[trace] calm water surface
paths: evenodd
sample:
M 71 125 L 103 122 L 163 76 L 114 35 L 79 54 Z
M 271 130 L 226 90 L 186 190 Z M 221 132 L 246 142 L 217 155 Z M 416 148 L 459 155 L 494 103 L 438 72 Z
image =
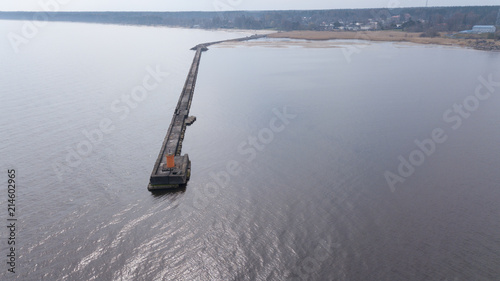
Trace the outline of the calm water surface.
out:
M 6 39 L 1 41 L 0 165 L 3 172 L 14 167 L 17 172 L 17 274 L 7 273 L 5 239 L 0 246 L 3 259 L 0 280 L 459 280 L 494 280 L 500 276 L 500 186 L 500 86 L 489 98 L 480 102 L 455 131 L 458 113 L 448 115 L 454 122 L 443 120 L 443 114 L 472 96 L 480 83 L 478 77 L 500 81 L 500 54 L 455 48 L 384 43 L 340 42 L 336 48 L 273 47 L 245 45 L 213 46 L 203 55 L 191 112 L 199 120 L 187 130 L 183 150 L 192 160 L 192 177 L 185 191 L 153 195 L 145 189 L 194 54 L 189 48 L 201 42 L 245 36 L 250 33 L 70 23 L 50 23 L 16 55 Z M 398 175 L 399 155 L 406 159 L 418 148 L 414 141 L 428 139 L 437 127 L 448 137 L 392 192 L 384 176 L 387 170 Z M 151 75 L 154 87 L 138 99 L 130 98 L 130 93 Z M 1 34 L 21 29 L 22 22 L 2 21 Z M 109 124 L 109 133 L 96 133 L 102 122 Z M 4 199 L 0 218 L 6 223 L 7 215 Z M 86 132 L 95 142 L 87 142 Z M 353 47 L 358 51 L 347 58 Z

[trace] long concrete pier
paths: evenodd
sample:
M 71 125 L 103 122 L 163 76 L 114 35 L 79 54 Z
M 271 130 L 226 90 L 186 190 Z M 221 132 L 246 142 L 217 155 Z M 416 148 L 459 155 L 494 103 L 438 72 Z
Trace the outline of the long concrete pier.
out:
M 199 65 L 202 52 L 207 49 L 200 46 L 196 49 L 196 53 L 183 89 L 178 101 L 171 123 L 169 127 L 160 152 L 151 175 L 148 187 L 150 191 L 154 190 L 178 188 L 186 184 L 190 177 L 191 163 L 188 154 L 181 155 L 182 141 L 183 141 L 186 128 L 186 121 L 188 118 L 198 72 Z M 174 167 L 167 167 L 167 156 L 172 155 L 174 160 Z
M 191 163 L 188 154 L 181 155 L 182 142 L 184 138 L 186 127 L 194 122 L 195 117 L 189 117 L 189 112 L 194 92 L 202 51 L 208 51 L 207 46 L 223 42 L 232 41 L 241 41 L 255 39 L 265 37 L 265 35 L 255 35 L 248 37 L 200 44 L 192 48 L 196 52 L 182 92 L 180 96 L 173 116 L 157 160 L 156 161 L 150 179 L 148 190 L 152 191 L 156 190 L 173 189 L 179 188 L 185 186 L 190 178 L 191 170 Z

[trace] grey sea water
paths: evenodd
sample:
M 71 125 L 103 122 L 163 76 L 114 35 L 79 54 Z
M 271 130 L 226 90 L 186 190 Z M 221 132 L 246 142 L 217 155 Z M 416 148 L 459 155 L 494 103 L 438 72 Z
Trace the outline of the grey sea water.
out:
M 500 53 L 446 47 L 342 41 L 334 48 L 315 48 L 240 44 L 229 47 L 214 46 L 203 54 L 191 111 L 198 121 L 187 129 L 183 150 L 192 159 L 192 177 L 186 189 L 174 193 L 150 194 L 146 187 L 194 54 L 189 48 L 199 43 L 251 35 L 243 32 L 65 23 L 50 23 L 15 54 L 7 40 L 1 41 L 2 55 L 0 83 L 0 165 L 4 172 L 1 219 L 7 223 L 7 169 L 16 169 L 17 189 L 16 274 L 7 273 L 8 240 L 1 239 L 1 280 L 493 280 L 498 279 L 500 254 L 500 173 L 500 87 L 494 87 L 491 95 L 483 100 L 471 98 L 481 84 L 480 77 L 500 81 Z M 410 155 L 439 128 L 447 139 L 418 161 L 413 173 L 391 189 L 384 175 L 389 172 L 399 176 L 400 157 L 411 162 Z M 146 79 L 155 86 L 135 99 L 130 93 Z M 1 34 L 20 29 L 22 22 L 2 21 Z M 5 226 L 0 232 L 3 238 L 9 235 Z M 455 104 L 466 110 L 461 115 Z

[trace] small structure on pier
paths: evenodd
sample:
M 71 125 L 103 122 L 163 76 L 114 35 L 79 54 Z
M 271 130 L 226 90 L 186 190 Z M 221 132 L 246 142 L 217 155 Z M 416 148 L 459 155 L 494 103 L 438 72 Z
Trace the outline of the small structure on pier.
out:
M 189 126 L 193 124 L 196 120 L 196 117 L 195 116 L 191 116 L 187 118 L 185 122 L 187 126 Z

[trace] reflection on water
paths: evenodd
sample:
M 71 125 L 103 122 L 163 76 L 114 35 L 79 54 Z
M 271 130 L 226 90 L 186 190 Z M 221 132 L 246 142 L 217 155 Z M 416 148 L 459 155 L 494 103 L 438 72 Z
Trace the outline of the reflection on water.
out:
M 179 197 L 183 195 L 186 191 L 186 187 L 181 187 L 179 188 L 178 188 L 170 190 L 159 190 L 152 192 L 151 193 L 152 196 L 158 199 L 168 199 L 172 201 L 174 201 Z

